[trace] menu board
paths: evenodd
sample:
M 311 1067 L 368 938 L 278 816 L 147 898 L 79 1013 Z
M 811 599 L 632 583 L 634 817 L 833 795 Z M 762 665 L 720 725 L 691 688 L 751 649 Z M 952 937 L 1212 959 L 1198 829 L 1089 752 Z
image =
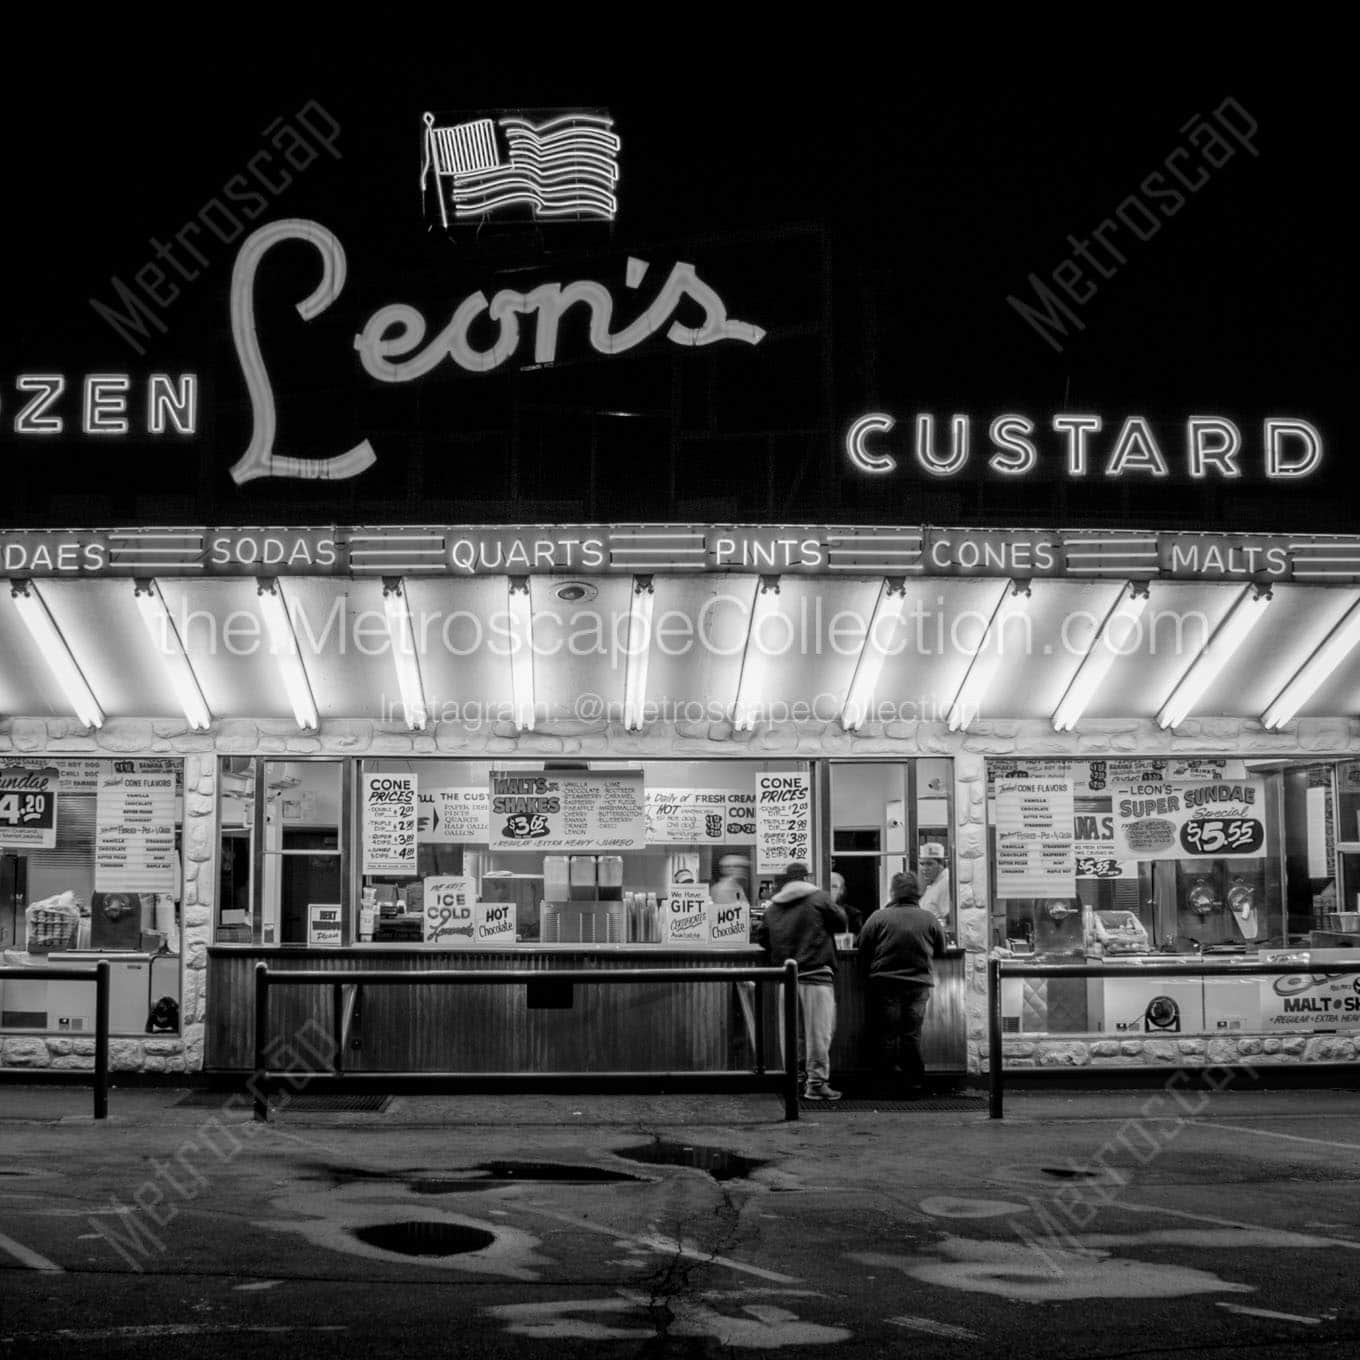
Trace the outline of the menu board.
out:
M 737 793 L 721 789 L 647 787 L 645 794 L 646 836 L 648 844 L 685 844 L 728 843 L 754 840 L 754 794 L 745 792 Z
M 997 780 L 995 804 L 996 853 L 996 891 L 999 899 L 1075 897 L 1074 814 L 1073 785 L 1069 778 L 1025 778 L 1012 776 Z
M 175 835 L 176 775 L 161 762 L 122 760 L 101 765 L 96 793 L 95 892 L 174 893 L 176 889 L 176 862 Z
M 1263 858 L 1266 852 L 1265 783 L 1259 779 L 1241 779 L 1228 781 L 1144 782 L 1120 786 L 1113 789 L 1114 847 L 1116 858 L 1128 860 L 1175 860 L 1201 858 Z
M 755 791 L 756 874 L 781 873 L 790 862 L 808 863 L 811 849 L 812 809 L 810 776 L 804 771 L 757 774 Z
M 712 906 L 707 885 L 673 885 L 664 909 L 664 944 L 709 944 L 709 914 Z
M 61 759 L 44 762 L 44 769 L 56 772 L 56 790 L 61 794 L 83 793 L 96 794 L 101 760 L 94 758 Z M 30 763 L 22 757 L 0 757 L 0 772 L 28 768 Z M 155 762 L 146 762 L 149 766 Z
M 418 834 L 422 843 L 455 844 L 485 844 L 488 839 L 490 794 L 486 786 L 457 786 L 421 790 L 417 798 Z
M 35 770 L 12 767 L 0 770 L 0 848 L 55 849 L 57 822 L 58 778 L 56 770 L 51 768 Z
M 363 874 L 408 877 L 417 874 L 417 776 L 413 773 L 366 773 L 363 777 Z
M 643 849 L 647 843 L 643 771 L 611 772 L 529 772 L 491 771 L 490 780 L 489 846 L 493 849 L 524 849 L 577 852 Z
M 476 900 L 476 880 L 469 876 L 440 876 L 424 878 L 424 939 L 426 943 L 465 947 L 495 947 L 515 944 L 517 935 L 516 903 L 512 902 L 481 902 Z
M 343 938 L 342 917 L 340 904 L 313 904 L 308 904 L 308 945 L 315 947 L 341 947 Z
M 1144 759 L 1122 757 L 1114 759 L 1072 760 L 1054 759 L 1005 759 L 988 761 L 987 768 L 989 796 L 997 780 L 1012 777 L 1043 778 L 1071 778 L 1075 797 L 1108 797 L 1115 786 L 1144 782 L 1196 780 L 1232 780 L 1246 778 L 1245 763 L 1240 759 L 1163 757 Z

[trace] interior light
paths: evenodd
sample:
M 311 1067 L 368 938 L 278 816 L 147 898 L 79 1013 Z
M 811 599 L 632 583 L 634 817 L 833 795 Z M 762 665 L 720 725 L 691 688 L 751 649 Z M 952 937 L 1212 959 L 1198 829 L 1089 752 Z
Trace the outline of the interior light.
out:
M 765 621 L 779 609 L 780 578 L 776 576 L 762 576 L 758 579 L 753 600 L 736 697 L 732 709 L 732 721 L 735 731 L 750 731 L 754 725 L 768 668 L 768 661 L 762 631 Z
M 874 696 L 888 651 L 888 646 L 895 633 L 906 603 L 905 581 L 901 578 L 890 578 L 883 581 L 841 713 L 841 724 L 846 731 L 853 731 L 861 726 Z
M 11 591 L 17 610 L 80 721 L 87 727 L 100 728 L 104 721 L 104 714 L 33 581 L 11 581 Z
M 1117 657 L 1127 655 L 1126 645 L 1148 605 L 1149 590 L 1146 582 L 1128 582 L 1106 617 L 1052 717 L 1053 726 L 1058 731 L 1072 731 Z
M 402 580 L 398 577 L 383 578 L 383 602 L 390 642 L 407 725 L 410 730 L 423 730 L 427 724 L 428 714 L 408 604 Z
M 173 620 L 155 579 L 134 582 L 134 598 L 155 650 L 161 659 L 178 701 L 191 728 L 200 731 L 207 731 L 211 724 L 211 716 Z
M 522 731 L 534 730 L 536 701 L 534 690 L 532 602 L 529 591 L 529 578 L 525 576 L 511 576 L 508 585 L 508 607 L 512 630 L 512 703 L 515 725 Z
M 1030 581 L 1018 580 L 1007 585 L 994 611 L 962 683 L 947 713 L 947 726 L 950 731 L 957 731 L 967 727 L 980 713 L 983 701 L 999 666 L 1004 652 L 1006 626 L 1026 612 L 1031 592 Z
M 1185 719 L 1210 685 L 1237 651 L 1270 605 L 1272 597 L 1269 587 L 1250 586 L 1240 595 L 1225 619 L 1175 688 L 1157 716 L 1157 723 L 1163 728 L 1176 727 Z
M 272 578 L 260 578 L 257 583 L 262 612 L 271 641 L 271 652 L 275 656 L 288 698 L 299 727 L 304 730 L 316 730 L 319 725 L 318 713 L 283 596 L 281 582 Z
M 1262 724 L 1269 729 L 1279 729 L 1288 723 L 1336 669 L 1360 640 L 1360 600 L 1358 600 L 1324 641 L 1293 677 L 1267 709 L 1262 717 Z
M 644 724 L 649 658 L 650 653 L 655 595 L 652 576 L 635 576 L 633 580 L 627 650 L 625 662 L 624 709 L 624 725 L 627 730 L 639 730 Z

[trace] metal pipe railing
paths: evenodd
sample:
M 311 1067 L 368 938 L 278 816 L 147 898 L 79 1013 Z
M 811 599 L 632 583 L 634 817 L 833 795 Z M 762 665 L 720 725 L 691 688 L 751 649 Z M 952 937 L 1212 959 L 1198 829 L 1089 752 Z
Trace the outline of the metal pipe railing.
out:
M 295 1081 L 323 1077 L 379 1083 L 384 1077 L 399 1078 L 404 1087 L 427 1078 L 430 1084 L 443 1083 L 455 1073 L 345 1074 L 343 1057 L 345 1036 L 360 986 L 433 986 L 526 985 L 544 982 L 597 985 L 676 982 L 705 983 L 755 982 L 757 990 L 754 1013 L 761 1017 L 760 983 L 773 981 L 780 986 L 785 1041 L 783 1071 L 770 1075 L 765 1068 L 763 1023 L 757 1019 L 756 1066 L 751 1072 L 685 1073 L 627 1073 L 613 1072 L 540 1074 L 528 1083 L 552 1090 L 568 1081 L 579 1090 L 593 1079 L 614 1086 L 617 1079 L 643 1086 L 670 1081 L 694 1089 L 724 1089 L 774 1090 L 783 1095 L 786 1120 L 798 1120 L 798 966 L 791 959 L 781 967 L 528 970 L 521 969 L 451 970 L 347 970 L 341 976 L 330 970 L 272 970 L 264 961 L 255 964 L 255 1011 L 254 1079 L 251 1084 L 255 1120 L 268 1121 L 268 1090 L 284 1078 Z M 269 995 L 273 988 L 294 985 L 331 987 L 332 1072 L 272 1071 L 269 1067 Z M 463 1074 L 478 1083 L 526 1085 L 526 1073 L 477 1073 Z M 346 1000 L 343 989 L 353 989 Z
M 109 1063 L 109 1009 L 111 970 L 108 960 L 99 960 L 93 968 L 61 967 L 0 967 L 0 980 L 49 981 L 92 981 L 96 987 L 95 1048 L 93 1118 L 106 1119 Z M 81 1073 L 76 1069 L 72 1081 Z
M 1004 1073 L 1001 984 L 1006 978 L 1102 978 L 1111 977 L 1134 978 L 1174 977 L 1186 978 L 1264 976 L 1286 976 L 1292 973 L 1305 973 L 1318 976 L 1360 975 L 1360 962 L 1313 962 L 1295 965 L 1263 962 L 1239 963 L 1159 963 L 1131 965 L 1110 963 L 1092 964 L 1041 963 L 1021 964 L 994 957 L 988 960 L 989 1051 L 989 1118 L 1003 1119 Z

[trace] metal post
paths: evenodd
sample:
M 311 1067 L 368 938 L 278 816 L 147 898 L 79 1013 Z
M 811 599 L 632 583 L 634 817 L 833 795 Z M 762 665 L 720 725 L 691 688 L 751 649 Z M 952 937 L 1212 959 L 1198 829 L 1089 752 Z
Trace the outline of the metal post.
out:
M 254 1104 L 254 1120 L 267 1123 L 268 1117 L 268 1093 L 265 1085 L 266 1063 L 266 1035 L 268 1016 L 268 964 L 262 961 L 255 965 L 255 1048 L 253 1094 Z
M 763 1075 L 766 1070 L 765 1033 L 762 986 L 761 981 L 757 978 L 754 982 L 753 1021 L 755 1045 L 755 1064 L 757 1074 Z
M 784 975 L 781 987 L 781 996 L 783 1009 L 785 1070 L 784 1080 L 785 1121 L 795 1121 L 799 1118 L 798 1089 L 798 972 L 795 960 L 788 960 L 784 965 Z
M 343 1074 L 344 1048 L 344 1008 L 343 983 L 336 983 L 333 988 L 332 1001 L 333 1049 L 333 1071 L 337 1077 Z
M 97 963 L 95 974 L 96 996 L 96 1038 L 93 1118 L 100 1120 L 107 1118 L 107 1104 L 109 1057 L 109 1013 L 111 970 L 109 961 L 101 960 Z
M 999 1120 L 1003 1118 L 1003 1059 L 1001 985 L 1001 967 L 999 958 L 991 958 L 988 963 L 989 1053 L 989 1118 Z

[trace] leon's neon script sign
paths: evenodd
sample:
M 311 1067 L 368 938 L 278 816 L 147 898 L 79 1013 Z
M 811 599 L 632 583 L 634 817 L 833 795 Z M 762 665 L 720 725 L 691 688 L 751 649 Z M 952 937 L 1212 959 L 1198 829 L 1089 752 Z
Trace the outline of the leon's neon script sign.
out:
M 1065 413 L 1052 416 L 1049 437 L 1064 472 L 1070 478 L 1102 477 L 1111 479 L 1140 476 L 1158 480 L 1172 476 L 1168 457 L 1146 417 L 1131 414 L 1107 431 L 1100 415 Z M 1186 475 L 1197 480 L 1213 477 L 1231 480 L 1243 477 L 1244 438 L 1238 423 L 1221 416 L 1194 416 L 1185 420 L 1181 464 Z M 1312 474 L 1324 458 L 1321 433 L 1307 420 L 1280 417 L 1263 421 L 1260 454 L 1263 475 L 1270 480 L 1296 479 Z M 995 416 L 988 427 L 989 447 L 982 453 L 989 469 L 1004 476 L 1053 475 L 1052 453 L 1041 457 L 1035 420 L 1019 412 Z M 940 478 L 958 475 L 968 466 L 972 454 L 973 420 L 959 413 L 950 417 L 948 432 L 937 430 L 933 414 L 916 414 L 911 451 L 918 466 L 926 473 Z M 852 423 L 845 437 L 845 452 L 854 467 L 869 474 L 886 474 L 897 470 L 902 445 L 886 439 L 897 423 L 889 414 L 871 412 Z
M 426 343 L 426 320 L 417 309 L 400 303 L 377 310 L 354 340 L 361 365 L 377 381 L 402 384 L 425 376 L 446 360 L 469 373 L 493 371 L 516 355 L 521 345 L 520 316 L 534 315 L 533 363 L 551 363 L 556 357 L 559 322 L 568 309 L 582 304 L 589 309 L 589 344 L 600 354 L 615 355 L 633 348 L 666 327 L 666 338 L 676 345 L 701 346 L 728 339 L 755 345 L 764 337 L 763 328 L 729 318 L 720 295 L 698 278 L 693 264 L 675 263 L 648 308 L 620 330 L 611 329 L 615 299 L 604 285 L 590 280 L 544 284 L 527 293 L 501 289 L 489 300 L 479 291 L 463 300 L 442 330 Z M 276 408 L 255 325 L 254 280 L 264 254 L 281 242 L 295 240 L 310 244 L 322 258 L 322 280 L 296 307 L 304 321 L 317 317 L 337 299 L 346 281 L 346 256 L 339 239 L 319 222 L 291 218 L 261 227 L 244 243 L 232 273 L 231 306 L 233 338 L 251 401 L 254 428 L 249 446 L 230 472 L 237 484 L 269 476 L 322 480 L 352 478 L 373 465 L 377 455 L 367 438 L 338 456 L 315 459 L 275 454 Z M 485 313 L 498 329 L 491 348 L 476 349 L 469 338 L 472 325 Z M 692 326 L 671 319 L 686 298 L 700 306 L 703 324 Z M 648 272 L 648 262 L 629 258 L 625 280 L 628 289 L 638 289 Z

